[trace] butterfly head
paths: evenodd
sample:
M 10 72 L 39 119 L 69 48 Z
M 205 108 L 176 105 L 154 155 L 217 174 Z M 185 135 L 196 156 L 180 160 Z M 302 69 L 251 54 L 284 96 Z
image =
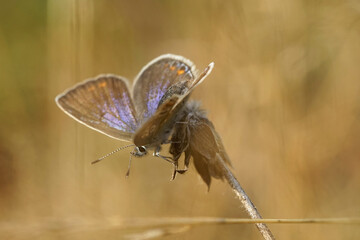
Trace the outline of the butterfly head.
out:
M 145 146 L 136 146 L 132 152 L 131 153 L 132 155 L 136 157 L 140 157 L 145 156 L 148 152 Z

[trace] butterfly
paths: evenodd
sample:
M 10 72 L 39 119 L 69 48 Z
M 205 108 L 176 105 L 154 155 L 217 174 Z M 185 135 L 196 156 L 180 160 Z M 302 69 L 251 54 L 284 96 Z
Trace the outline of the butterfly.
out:
M 69 89 L 57 96 L 55 100 L 58 106 L 69 116 L 90 128 L 116 139 L 134 143 L 135 149 L 130 153 L 137 158 L 146 155 L 149 149 L 154 148 L 154 156 L 160 157 L 174 164 L 171 158 L 160 155 L 161 145 L 167 142 L 179 114 L 183 109 L 190 93 L 197 86 L 209 75 L 215 63 L 210 63 L 200 75 L 194 64 L 189 60 L 181 56 L 170 54 L 166 54 L 158 57 L 148 63 L 139 73 L 136 78 L 131 93 L 128 81 L 126 78 L 110 74 L 100 75 L 93 79 L 89 79 Z M 131 158 L 130 159 L 128 173 L 129 173 Z

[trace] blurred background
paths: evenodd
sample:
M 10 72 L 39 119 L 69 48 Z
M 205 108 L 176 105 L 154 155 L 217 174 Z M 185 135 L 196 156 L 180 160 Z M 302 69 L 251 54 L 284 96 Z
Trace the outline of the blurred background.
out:
M 151 157 L 133 159 L 131 177 L 125 179 L 130 150 L 124 150 L 93 166 L 90 162 L 125 144 L 87 128 L 65 115 L 54 103 L 55 96 L 78 82 L 101 73 L 114 73 L 132 80 L 147 62 L 164 53 L 180 54 L 190 59 L 202 70 L 210 61 L 215 61 L 215 70 L 194 92 L 192 99 L 199 99 L 222 138 L 233 165 L 234 173 L 264 218 L 360 217 L 360 67 L 360 2 L 355 0 L 305 1 L 301 0 L 249 1 L 184 0 L 180 1 L 145 1 L 45 0 L 17 1 L 1 1 L 0 16 L 0 239 L 118 239 L 135 230 L 106 228 L 110 218 L 121 219 L 151 217 L 248 217 L 226 183 L 214 179 L 209 193 L 194 168 L 170 182 L 172 167 L 164 161 Z M 353 225 L 282 224 L 270 226 L 275 236 L 280 239 L 360 239 L 360 227 Z M 168 236 L 163 239 L 262 239 L 254 225 L 219 225 L 215 226 L 199 226 L 182 233 Z

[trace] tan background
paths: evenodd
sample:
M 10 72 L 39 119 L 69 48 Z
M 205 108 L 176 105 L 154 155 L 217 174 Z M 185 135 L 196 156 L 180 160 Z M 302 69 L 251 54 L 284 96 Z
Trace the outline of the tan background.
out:
M 86 227 L 88 222 L 97 221 L 105 225 L 110 217 L 130 218 L 137 217 L 187 217 L 204 216 L 227 217 L 247 217 L 228 186 L 220 181 L 213 181 L 210 193 L 193 168 L 187 174 L 170 183 L 171 166 L 164 161 L 150 157 L 134 160 L 130 178 L 125 180 L 129 151 L 125 150 L 94 166 L 90 165 L 91 161 L 125 144 L 80 125 L 60 111 L 54 103 L 54 97 L 65 89 L 86 78 L 103 73 L 114 73 L 132 79 L 149 60 L 168 52 L 182 55 L 194 61 L 200 69 L 212 61 L 216 62 L 212 75 L 193 93 L 193 98 L 201 100 L 221 136 L 234 166 L 234 172 L 243 186 L 265 218 L 352 217 L 360 216 L 360 121 L 360 5 L 358 1 L 285 1 L 214 1 L 99 1 L 91 0 L 8 1 L 2 0 L 0 10 L 0 238 L 5 239 L 119 239 L 131 230 L 100 230 L 95 227 Z M 278 239 L 360 239 L 360 227 L 352 225 L 295 225 L 269 225 Z M 184 233 L 166 237 L 166 239 L 261 239 L 253 225 L 198 226 Z

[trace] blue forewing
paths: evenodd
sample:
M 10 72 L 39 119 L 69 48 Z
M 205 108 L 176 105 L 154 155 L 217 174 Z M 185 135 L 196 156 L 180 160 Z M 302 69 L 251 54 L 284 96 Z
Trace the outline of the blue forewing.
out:
M 138 119 L 144 122 L 149 118 L 154 115 L 158 107 L 160 101 L 169 88 L 170 87 L 179 82 L 194 81 L 197 77 L 198 74 L 195 65 L 189 60 L 183 57 L 170 54 L 166 54 L 155 59 L 148 63 L 140 72 L 135 79 L 133 90 L 133 98 L 136 110 L 138 114 Z
M 135 109 L 127 85 L 127 80 L 124 78 L 112 75 L 101 75 L 93 79 L 91 79 L 79 84 L 56 97 L 56 102 L 61 109 L 70 116 L 81 123 L 93 129 L 111 137 L 127 141 L 131 141 L 133 133 L 135 132 L 138 126 Z

